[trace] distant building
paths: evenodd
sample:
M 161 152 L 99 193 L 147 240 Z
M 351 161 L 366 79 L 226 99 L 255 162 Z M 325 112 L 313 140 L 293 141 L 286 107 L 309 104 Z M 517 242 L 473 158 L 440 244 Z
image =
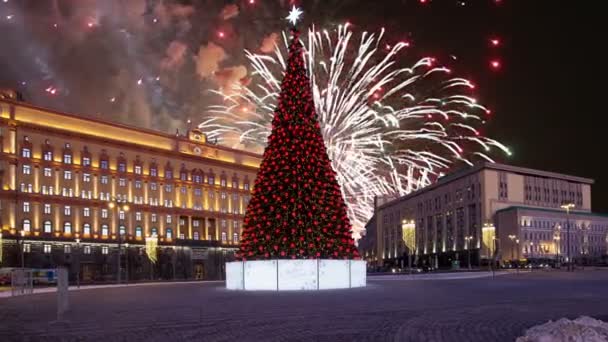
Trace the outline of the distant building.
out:
M 208 143 L 200 130 L 190 130 L 186 136 L 167 134 L 38 108 L 8 97 L 0 100 L 0 248 L 0 265 L 5 266 L 22 266 L 41 268 L 61 266 L 69 267 L 72 280 L 78 273 L 83 281 L 114 279 L 117 273 L 117 253 L 119 244 L 124 253 L 127 248 L 129 274 L 132 279 L 149 278 L 151 266 L 145 253 L 146 238 L 156 238 L 158 246 L 158 261 L 155 267 L 156 277 L 176 278 L 221 278 L 223 261 L 239 244 L 242 221 L 261 156 Z M 127 262 L 123 257 L 122 266 L 125 279 Z
M 537 261 L 567 261 L 568 255 L 575 261 L 596 261 L 606 255 L 608 240 L 608 216 L 591 212 L 591 186 L 594 181 L 590 179 L 543 171 L 492 163 L 481 163 L 440 178 L 435 184 L 395 200 L 379 205 L 367 226 L 367 232 L 358 244 L 362 254 L 372 266 L 407 265 L 407 250 L 403 237 L 408 228 L 414 232 L 415 240 L 411 253 L 419 263 L 434 266 L 467 265 L 470 256 L 471 264 L 478 264 L 494 258 L 504 261 L 520 259 L 531 259 Z M 563 204 L 572 204 L 568 214 Z

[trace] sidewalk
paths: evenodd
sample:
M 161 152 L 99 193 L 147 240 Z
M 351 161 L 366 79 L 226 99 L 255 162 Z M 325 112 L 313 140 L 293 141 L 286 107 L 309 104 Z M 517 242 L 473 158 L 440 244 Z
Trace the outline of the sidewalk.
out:
M 200 280 L 190 280 L 192 281 L 164 282 L 151 282 L 141 283 L 119 284 L 88 285 L 83 285 L 79 287 L 75 286 L 69 286 L 69 291 L 75 291 L 95 289 L 127 287 L 153 286 L 170 285 L 183 284 L 206 283 L 225 282 L 222 280 L 208 280 L 204 281 Z M 57 287 L 46 287 L 42 288 L 34 288 L 32 294 L 52 293 L 57 291 Z M 12 292 L 9 287 L 6 291 L 0 291 L 0 298 L 8 298 L 12 297 Z
M 495 276 L 500 276 L 510 274 L 515 274 L 515 272 L 507 271 L 497 271 L 493 273 L 488 271 L 480 271 L 466 272 L 435 273 L 426 273 L 402 274 L 388 275 L 368 276 L 367 280 L 372 281 L 411 280 L 444 280 L 467 279 L 483 278 Z M 521 271 L 521 273 L 528 273 L 528 271 Z

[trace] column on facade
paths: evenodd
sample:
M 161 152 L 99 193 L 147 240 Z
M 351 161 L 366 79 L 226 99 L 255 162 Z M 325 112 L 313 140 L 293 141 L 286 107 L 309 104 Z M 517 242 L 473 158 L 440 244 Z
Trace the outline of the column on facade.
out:
M 93 179 L 93 197 L 94 199 L 98 199 L 99 198 L 98 195 L 98 176 L 97 174 L 93 174 L 92 181 Z
M 188 237 L 188 239 L 192 239 L 193 238 L 192 227 L 192 216 L 189 215 L 187 219 Z
M 99 212 L 100 212 L 98 207 L 93 207 L 92 210 L 93 219 L 92 228 L 92 233 L 93 235 L 98 234 L 99 230 Z
M 215 240 L 217 241 L 221 241 L 220 238 L 220 219 L 216 217 L 214 221 L 215 223 Z M 217 197 L 216 198 L 217 200 Z
M 33 192 L 36 193 L 40 193 L 40 169 L 39 165 L 34 165 L 33 170 L 34 177 Z
M 234 220 L 230 219 L 228 220 L 227 221 L 228 228 L 227 239 L 227 243 L 229 244 L 233 244 L 233 231 L 234 233 L 233 224 Z
M 204 238 L 205 240 L 209 240 L 209 221 L 207 217 L 205 217 L 204 220 L 204 234 L 205 234 Z

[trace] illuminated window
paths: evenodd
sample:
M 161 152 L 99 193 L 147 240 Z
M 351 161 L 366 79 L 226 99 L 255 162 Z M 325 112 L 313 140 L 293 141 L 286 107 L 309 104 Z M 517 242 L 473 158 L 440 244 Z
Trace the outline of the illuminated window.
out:
M 31 251 L 31 245 L 29 243 L 25 243 L 24 245 L 23 243 L 23 252 L 26 253 L 30 253 Z
M 135 188 L 140 189 L 142 186 L 142 182 L 138 180 L 136 180 L 135 183 Z
M 184 233 L 180 233 L 179 235 L 179 239 L 185 239 L 185 237 Z
M 64 225 L 64 233 L 67 234 L 71 234 L 72 230 L 72 226 L 70 222 L 65 222 Z
M 120 225 L 119 228 L 119 234 L 121 235 L 125 235 L 126 233 L 126 227 L 124 225 Z
M 69 206 L 65 206 L 64 209 L 64 215 L 66 216 L 70 216 L 71 214 L 71 207 Z
M 243 189 L 248 191 L 250 188 L 250 186 L 248 182 L 246 183 L 244 183 L 243 188 Z
M 63 158 L 63 162 L 66 164 L 71 164 L 72 162 L 72 155 L 70 154 L 64 154 Z
M 165 178 L 167 179 L 171 179 L 173 178 L 172 174 L 172 170 L 165 170 Z
M 221 240 L 222 242 L 226 242 L 227 238 L 227 233 L 225 232 L 221 232 Z
M 185 172 L 181 172 L 180 175 L 180 180 L 185 181 L 189 180 L 188 179 L 188 174 Z
M 108 169 L 109 165 L 109 164 L 108 160 L 100 160 L 100 168 L 103 169 Z
M 109 251 L 109 247 L 107 246 L 102 246 L 102 250 L 101 248 L 102 254 L 107 255 Z
M 71 252 L 71 245 L 64 245 L 64 253 L 66 254 L 70 254 Z
M 30 211 L 30 203 L 28 202 L 23 202 L 23 212 L 25 213 L 29 213 Z
M 125 212 L 121 210 L 120 212 L 119 210 L 119 218 L 120 220 L 124 220 L 125 218 Z
M 51 214 L 51 204 L 44 204 L 44 214 Z
M 220 195 L 221 199 L 224 200 L 225 200 L 227 196 L 226 193 L 227 192 L 221 192 Z
M 52 231 L 52 225 L 51 221 L 47 220 L 48 221 L 44 221 L 43 225 L 43 229 L 44 233 L 51 233 Z
M 86 235 L 90 235 L 91 231 L 91 227 L 89 223 L 84 223 L 83 226 L 83 234 Z
M 26 147 L 22 148 L 22 157 L 26 158 L 30 158 L 31 156 L 31 152 L 30 148 L 24 148 Z
M 124 162 L 120 162 L 118 165 L 118 171 L 121 172 L 126 172 L 126 163 Z
M 225 178 L 221 178 L 220 183 L 221 186 L 224 187 L 228 184 L 227 183 Z
M 172 223 L 172 217 L 171 215 L 167 215 L 166 218 L 166 223 Z
M 26 232 L 30 232 L 31 230 L 31 221 L 28 219 L 24 219 L 22 222 L 22 230 Z
M 193 239 L 195 240 L 199 240 L 199 233 L 197 232 L 193 232 Z
M 104 175 L 102 175 L 100 179 L 102 185 L 103 184 L 108 184 L 108 176 Z
M 165 191 L 168 192 L 172 192 L 172 185 L 170 184 L 166 184 L 165 187 Z
M 151 215 L 151 222 L 155 223 L 156 221 L 157 223 L 157 214 L 153 213 Z
M 193 176 L 193 181 L 196 183 L 202 183 L 202 176 L 198 174 L 194 175 Z
M 101 233 L 103 236 L 107 236 L 109 233 L 108 225 L 104 224 L 101 227 Z
M 91 164 L 91 158 L 86 156 L 82 158 L 82 165 L 85 166 L 90 166 Z
M 227 222 L 224 218 L 222 221 L 221 219 L 221 226 L 222 228 L 226 228 L 227 226 Z
M 215 184 L 214 180 L 214 176 L 213 175 L 209 175 L 208 178 L 208 183 L 209 185 L 213 185 Z
M 27 175 L 31 174 L 31 166 L 29 165 L 24 165 L 23 164 L 22 169 L 23 174 L 27 174 Z
M 139 238 L 143 237 L 142 236 L 142 228 L 138 226 L 137 228 L 136 226 L 135 232 L 135 236 Z
M 200 223 L 200 221 L 198 220 L 193 220 L 192 222 L 194 227 L 199 227 Z
M 202 189 L 198 188 L 195 188 L 194 191 L 194 195 L 197 196 L 201 196 L 202 194 Z
M 186 194 L 187 188 L 184 186 L 182 186 L 180 190 L 182 194 Z
M 142 173 L 142 169 L 141 165 L 136 165 L 134 168 L 134 173 L 136 174 L 140 174 Z
M 46 161 L 52 161 L 53 159 L 53 152 L 51 151 L 45 151 L 43 154 L 43 159 Z
M 152 237 L 156 237 L 157 235 L 157 228 L 153 227 L 151 230 L 151 235 Z
M 49 244 L 44 244 L 43 247 L 43 251 L 46 255 L 47 254 L 51 253 L 51 245 Z
M 238 188 L 238 180 L 233 179 L 232 184 L 232 188 L 238 189 L 236 188 Z
M 108 210 L 106 209 L 102 209 L 101 212 L 101 217 L 104 218 L 108 218 Z
M 65 170 L 64 173 L 64 179 L 66 180 L 70 180 L 72 179 L 72 175 L 71 171 L 67 170 Z
M 153 167 L 151 167 L 150 170 L 150 176 L 155 177 L 156 177 L 158 173 L 157 168 Z
M 172 233 L 172 229 L 170 228 L 166 228 L 166 237 L 167 239 L 171 239 L 173 238 Z
M 153 190 L 157 190 L 157 183 L 153 182 L 151 183 L 150 184 L 150 189 Z
M 126 179 L 124 178 L 119 178 L 119 186 L 124 187 L 126 186 Z
M 83 173 L 83 181 L 86 182 L 90 182 L 91 178 L 91 175 L 87 173 Z
M 47 167 L 45 167 L 44 170 L 44 176 L 47 177 L 51 177 L 52 175 L 52 169 Z
M 85 245 L 83 249 L 83 253 L 86 254 L 91 254 L 91 246 L 87 245 Z
M 142 219 L 142 214 L 141 212 L 137 212 L 136 211 L 135 216 L 136 221 L 141 221 Z
M 233 243 L 238 243 L 238 233 L 233 233 Z

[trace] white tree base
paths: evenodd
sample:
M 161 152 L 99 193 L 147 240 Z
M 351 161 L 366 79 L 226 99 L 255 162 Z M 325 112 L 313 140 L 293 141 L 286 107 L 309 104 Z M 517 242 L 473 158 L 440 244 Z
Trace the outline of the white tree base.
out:
M 226 263 L 226 288 L 233 290 L 270 290 L 274 291 L 295 290 L 314 290 L 354 288 L 366 286 L 366 262 L 362 260 L 332 260 L 318 259 L 302 260 L 298 259 L 292 260 L 282 260 L 275 260 L 239 261 Z

